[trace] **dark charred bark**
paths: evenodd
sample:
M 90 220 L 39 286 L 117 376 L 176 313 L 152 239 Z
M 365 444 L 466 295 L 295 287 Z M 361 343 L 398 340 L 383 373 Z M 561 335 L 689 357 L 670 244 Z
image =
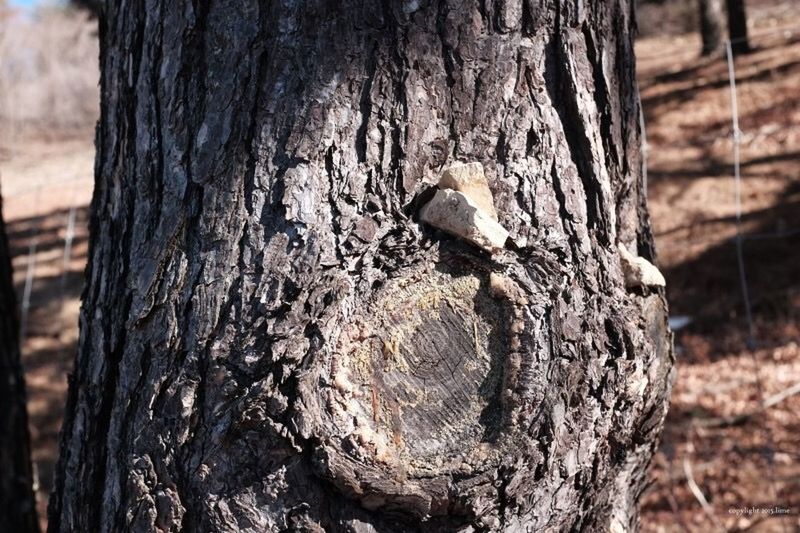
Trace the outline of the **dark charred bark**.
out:
M 701 56 L 710 56 L 722 51 L 723 27 L 723 13 L 722 0 L 699 0 L 699 11 L 700 31 L 702 42 Z
M 745 0 L 726 0 L 727 7 L 729 36 L 733 53 L 738 54 L 747 53 L 751 50 L 749 42 L 747 24 L 746 5 Z
M 666 410 L 672 358 L 663 291 L 625 290 L 616 243 L 654 260 L 643 186 L 630 2 L 476 1 L 294 2 L 259 3 L 230 1 L 109 3 L 101 24 L 102 104 L 87 286 L 81 316 L 81 338 L 63 432 L 57 479 L 49 510 L 51 531 L 510 531 L 636 529 L 637 504 Z M 480 161 L 486 169 L 499 217 L 516 244 L 493 256 L 416 222 L 413 215 L 443 168 L 457 161 Z M 504 279 L 504 290 L 489 290 L 491 273 Z
M 0 200 L 0 531 L 19 532 L 39 532 L 33 489 L 33 477 L 29 441 L 24 380 L 20 359 L 16 302 L 12 279 L 11 261 L 2 214 L 2 200 Z

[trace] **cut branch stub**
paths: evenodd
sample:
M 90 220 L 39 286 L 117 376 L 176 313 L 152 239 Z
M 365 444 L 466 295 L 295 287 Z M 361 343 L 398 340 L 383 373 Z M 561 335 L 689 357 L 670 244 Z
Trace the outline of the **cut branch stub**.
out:
M 387 456 L 377 455 L 379 460 L 401 459 L 410 472 L 423 474 L 433 470 L 458 468 L 463 461 L 462 452 L 476 448 L 481 441 L 493 441 L 499 428 L 497 393 L 501 381 L 503 352 L 508 343 L 508 310 L 488 295 L 479 277 L 473 274 L 455 278 L 437 273 L 429 280 L 396 286 L 384 296 L 368 319 L 366 339 L 342 361 L 338 372 L 347 372 L 350 380 L 369 391 L 358 412 L 369 417 L 371 428 L 393 444 Z
M 519 387 L 517 381 L 522 360 L 531 356 L 521 353 L 520 333 L 525 330 L 522 307 L 529 301 L 514 296 L 522 290 L 510 279 L 505 280 L 512 289 L 503 293 L 497 290 L 496 276 L 470 262 L 459 265 L 454 258 L 435 267 L 419 267 L 389 282 L 377 292 L 365 309 L 346 320 L 336 341 L 331 343 L 329 374 L 318 374 L 307 382 L 306 412 L 318 411 L 306 434 L 319 442 L 313 454 L 318 472 L 367 508 L 390 507 L 421 516 L 447 513 L 455 488 L 454 481 L 492 475 L 502 459 L 518 446 L 513 419 Z

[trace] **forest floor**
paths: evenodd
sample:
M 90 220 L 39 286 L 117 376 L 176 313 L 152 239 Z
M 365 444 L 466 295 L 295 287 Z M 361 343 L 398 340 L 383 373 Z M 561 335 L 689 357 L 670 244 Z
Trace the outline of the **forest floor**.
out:
M 723 57 L 699 61 L 697 36 L 643 38 L 637 45 L 640 84 L 649 141 L 649 202 L 661 269 L 666 275 L 672 316 L 684 316 L 692 322 L 675 334 L 678 369 L 665 432 L 651 471 L 651 485 L 644 496 L 642 522 L 644 532 L 791 531 L 800 530 L 800 393 L 762 410 L 762 401 L 800 382 L 800 20 L 795 18 L 794 33 L 768 33 L 768 25 L 788 24 L 787 17 L 755 10 L 755 52 L 736 60 L 742 148 L 741 232 L 760 237 L 743 239 L 742 246 L 754 326 L 754 349 L 750 349 L 736 253 L 736 209 L 732 162 L 733 148 L 727 64 Z M 15 280 L 20 300 L 24 300 L 27 274 L 32 273 L 27 331 L 23 347 L 34 463 L 38 474 L 38 505 L 43 527 L 66 395 L 67 381 L 78 339 L 78 309 L 88 245 L 88 207 L 91 196 L 93 158 L 92 131 L 68 141 L 0 143 L 0 166 L 5 217 L 14 258 Z M 71 256 L 65 265 L 64 247 L 72 216 L 75 222 Z
M 94 148 L 92 142 L 92 132 L 87 132 L 80 138 L 62 142 L 7 143 L 0 147 L 0 176 L 2 180 L 3 210 L 13 260 L 15 285 L 20 307 L 25 299 L 26 281 L 30 271 L 29 309 L 22 351 L 26 380 L 33 463 L 37 474 L 37 504 L 42 530 L 46 528 L 46 506 L 53 479 L 53 472 L 58 453 L 58 439 L 67 393 L 67 375 L 71 370 L 77 345 L 79 301 L 88 246 L 88 207 L 92 194 Z M 69 257 L 64 257 L 71 212 L 74 222 Z
M 758 18 L 751 42 L 756 50 L 735 60 L 741 153 L 741 249 L 752 314 L 753 331 L 751 335 L 746 314 L 737 255 L 736 181 L 733 176 L 733 133 L 728 65 L 724 56 L 700 61 L 697 36 L 645 38 L 637 43 L 638 71 L 648 139 L 649 205 L 658 252 L 658 262 L 666 278 L 671 315 L 692 321 L 675 335 L 677 373 L 665 433 L 651 472 L 652 484 L 645 495 L 642 520 L 644 532 L 715 531 L 800 531 L 800 393 L 762 409 L 763 403 L 800 382 L 800 20 L 775 14 Z M 794 19 L 793 30 L 776 32 L 775 26 L 784 27 Z

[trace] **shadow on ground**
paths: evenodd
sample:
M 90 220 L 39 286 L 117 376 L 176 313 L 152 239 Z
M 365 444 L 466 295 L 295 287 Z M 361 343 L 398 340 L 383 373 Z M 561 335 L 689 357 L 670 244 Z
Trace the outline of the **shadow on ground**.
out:
M 70 209 L 59 209 L 37 216 L 8 220 L 6 226 L 15 272 L 15 284 L 20 304 L 24 296 L 31 250 L 34 250 L 34 265 L 26 324 L 26 335 L 22 342 L 22 357 L 25 370 L 33 462 L 38 480 L 37 493 L 37 507 L 41 523 L 45 524 L 47 499 L 53 483 L 53 474 L 58 454 L 58 439 L 66 399 L 68 374 L 71 370 L 77 345 L 79 299 L 83 285 L 83 274 L 88 244 L 88 206 L 79 206 L 74 213 L 74 232 L 69 260 L 65 261 L 65 246 Z
M 780 345 L 800 337 L 800 266 L 800 180 L 785 189 L 780 202 L 770 208 L 747 213 L 742 220 L 747 225 L 742 242 L 745 276 L 755 328 L 755 338 L 759 346 Z M 737 253 L 736 239 L 732 238 L 708 249 L 692 260 L 681 263 L 665 270 L 665 276 L 669 280 L 667 292 L 672 314 L 692 316 L 694 322 L 678 335 L 678 340 L 693 344 L 693 349 L 687 351 L 687 356 L 695 360 L 738 351 L 745 345 L 749 334 Z M 736 224 L 735 217 L 721 217 L 702 222 L 713 231 L 715 226 Z M 695 338 L 698 334 L 714 342 L 701 343 Z

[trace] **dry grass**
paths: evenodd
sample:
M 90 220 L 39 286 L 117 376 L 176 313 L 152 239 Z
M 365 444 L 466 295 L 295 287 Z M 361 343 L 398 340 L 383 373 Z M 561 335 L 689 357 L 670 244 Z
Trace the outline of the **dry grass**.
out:
M 99 112 L 97 23 L 81 11 L 60 7 L 41 8 L 30 14 L 0 7 L 0 145 L 12 146 L 29 139 L 54 139 L 72 137 L 93 127 Z

